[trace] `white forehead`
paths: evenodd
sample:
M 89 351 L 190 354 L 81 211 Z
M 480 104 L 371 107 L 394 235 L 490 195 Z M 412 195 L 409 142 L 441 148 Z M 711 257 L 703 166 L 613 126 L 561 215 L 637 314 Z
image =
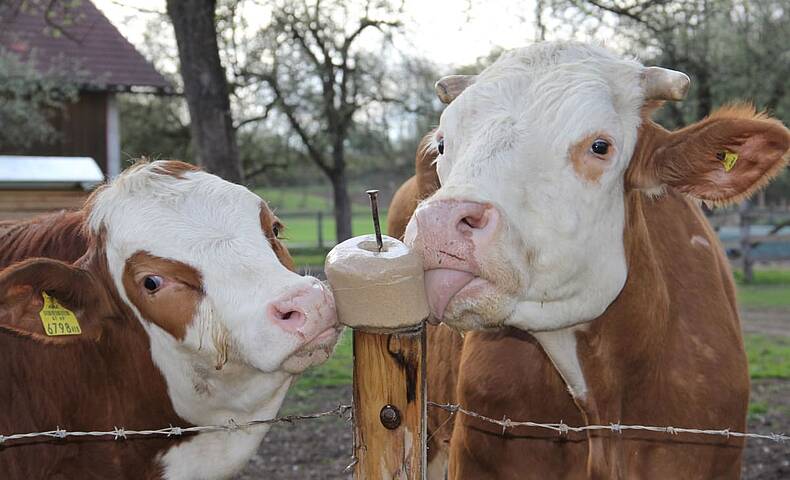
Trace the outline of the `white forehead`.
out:
M 487 144 L 499 142 L 512 131 L 512 138 L 524 138 L 527 129 L 553 133 L 552 137 L 563 141 L 564 145 L 599 128 L 621 129 L 623 125 L 635 128 L 639 123 L 639 113 L 643 100 L 640 76 L 644 67 L 634 60 L 624 59 L 601 47 L 571 42 L 546 42 L 508 52 L 480 74 L 475 82 L 447 107 L 442 117 L 441 126 L 442 132 L 463 134 L 462 142 L 478 140 L 482 135 Z
M 260 218 L 261 198 L 244 188 L 202 171 L 188 171 L 175 175 L 167 173 L 155 162 L 138 166 L 123 174 L 97 194 L 89 216 L 89 226 L 94 234 L 104 231 L 108 245 L 115 249 L 115 254 L 123 259 L 142 249 L 156 256 L 185 262 L 195 266 L 208 263 L 217 264 L 211 260 L 233 258 L 234 262 L 253 266 L 263 260 L 278 261 L 261 229 Z

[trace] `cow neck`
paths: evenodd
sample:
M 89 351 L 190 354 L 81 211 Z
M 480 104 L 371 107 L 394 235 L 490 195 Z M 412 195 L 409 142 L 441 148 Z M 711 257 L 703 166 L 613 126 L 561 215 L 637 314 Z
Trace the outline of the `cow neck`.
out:
M 626 194 L 626 224 L 624 234 L 624 243 L 629 268 L 627 281 L 622 291 L 602 315 L 588 324 L 552 332 L 541 332 L 534 334 L 564 380 L 587 424 L 607 424 L 621 421 L 623 401 L 627 398 L 650 398 L 661 361 L 663 343 L 669 328 L 669 296 L 655 251 L 652 247 L 645 217 L 645 204 L 651 202 L 643 193 L 632 191 Z M 605 446 L 600 435 L 592 434 L 590 438 L 589 453 L 591 471 L 607 476 L 610 472 L 610 466 L 619 464 L 610 452 L 604 452 Z

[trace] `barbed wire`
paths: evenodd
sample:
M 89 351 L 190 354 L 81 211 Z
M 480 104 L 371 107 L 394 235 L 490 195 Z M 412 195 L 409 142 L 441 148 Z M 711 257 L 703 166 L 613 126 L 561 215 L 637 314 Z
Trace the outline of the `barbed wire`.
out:
M 69 437 L 112 437 L 115 441 L 136 436 L 154 436 L 177 437 L 185 434 L 222 431 L 230 432 L 252 428 L 257 426 L 316 419 L 332 416 L 351 420 L 352 405 L 341 404 L 331 410 L 310 414 L 290 415 L 269 419 L 248 421 L 239 423 L 231 418 L 226 425 L 210 425 L 186 427 L 170 426 L 165 428 L 144 430 L 131 430 L 118 426 L 106 431 L 69 431 L 58 427 L 54 430 L 41 432 L 19 433 L 6 435 L 0 434 L 0 447 L 10 441 L 40 438 L 50 438 L 65 439 Z M 750 433 L 734 431 L 727 429 L 703 429 L 667 426 L 626 425 L 621 424 L 573 426 L 563 423 L 542 423 L 530 421 L 515 421 L 505 416 L 501 419 L 495 419 L 464 408 L 457 404 L 444 404 L 428 401 L 427 406 L 441 409 L 453 414 L 459 413 L 482 421 L 501 426 L 503 435 L 508 428 L 525 427 L 543 428 L 554 431 L 561 435 L 566 435 L 570 432 L 582 432 L 596 430 L 606 430 L 620 434 L 626 430 L 647 431 L 673 435 L 684 434 L 693 434 L 762 439 L 782 443 L 790 441 L 790 435 L 774 433 Z
M 351 405 L 342 404 L 331 410 L 311 414 L 291 415 L 261 420 L 255 420 L 239 423 L 231 418 L 226 425 L 211 425 L 186 427 L 170 426 L 166 428 L 143 430 L 131 430 L 120 427 L 115 427 L 109 431 L 68 431 L 59 427 L 54 430 L 42 432 L 21 433 L 6 435 L 0 434 L 0 446 L 10 441 L 39 438 L 50 438 L 65 439 L 69 437 L 111 437 L 115 440 L 126 439 L 133 436 L 146 436 L 157 435 L 169 437 L 175 437 L 191 433 L 213 432 L 222 431 L 231 432 L 263 425 L 269 425 L 279 423 L 291 423 L 295 421 L 309 420 L 333 416 L 346 419 L 350 419 L 349 413 L 352 409 Z
M 629 430 L 647 431 L 677 435 L 682 433 L 734 437 L 750 438 L 770 440 L 779 443 L 783 443 L 790 439 L 789 435 L 773 433 L 749 433 L 734 431 L 727 429 L 719 430 L 664 426 L 625 425 L 617 423 L 612 423 L 608 425 L 587 425 L 578 427 L 568 425 L 563 422 L 555 423 L 541 423 L 529 421 L 514 421 L 505 416 L 500 420 L 488 417 L 473 411 L 467 410 L 457 404 L 441 404 L 429 401 L 428 406 L 438 408 L 450 412 L 451 414 L 460 413 L 483 421 L 501 426 L 503 435 L 508 428 L 523 427 L 536 427 L 555 431 L 561 435 L 566 435 L 570 432 L 581 432 L 595 430 L 606 430 L 620 434 L 624 431 Z

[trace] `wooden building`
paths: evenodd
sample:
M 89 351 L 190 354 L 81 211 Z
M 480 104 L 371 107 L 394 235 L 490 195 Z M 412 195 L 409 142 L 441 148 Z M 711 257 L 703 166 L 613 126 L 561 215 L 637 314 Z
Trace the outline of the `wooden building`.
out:
M 79 2 L 57 2 L 52 9 L 21 8 L 0 18 L 0 46 L 23 59 L 33 58 L 37 69 L 43 72 L 58 69 L 70 81 L 79 86 L 79 99 L 57 115 L 53 122 L 59 134 L 50 142 L 22 150 L 9 150 L 0 148 L 0 155 L 89 157 L 94 159 L 104 173 L 111 177 L 117 175 L 121 168 L 120 135 L 120 121 L 116 95 L 121 92 L 169 93 L 171 85 L 121 34 L 90 0 Z M 57 26 L 58 33 L 53 30 L 53 25 Z
M 29 218 L 45 212 L 67 209 L 77 209 L 81 207 L 92 189 L 104 179 L 104 174 L 93 159 L 86 157 L 44 157 L 22 156 L 0 156 L 0 221 Z

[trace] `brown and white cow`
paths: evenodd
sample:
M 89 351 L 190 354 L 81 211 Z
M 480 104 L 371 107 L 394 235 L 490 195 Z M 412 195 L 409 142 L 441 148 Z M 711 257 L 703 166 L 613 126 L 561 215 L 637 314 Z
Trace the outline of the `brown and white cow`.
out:
M 3 248 L 16 251 L 17 259 L 37 254 L 65 258 L 82 249 L 85 253 L 73 263 L 52 258 L 27 258 L 0 271 L 0 408 L 0 434 L 54 430 L 112 430 L 114 426 L 135 429 L 222 424 L 274 417 L 296 375 L 330 355 L 339 333 L 331 293 L 316 279 L 295 274 L 290 256 L 277 237 L 281 225 L 264 202 L 252 192 L 180 162 L 159 162 L 138 164 L 93 194 L 81 213 L 50 216 L 44 221 L 4 226 L 4 239 L 17 241 Z M 0 470 L 5 478 L 141 478 L 194 479 L 225 478 L 242 468 L 258 447 L 267 427 L 245 431 L 203 433 L 175 438 L 132 438 L 122 442 L 88 439 L 13 441 L 0 446 Z M 76 335 L 48 336 L 41 314 L 46 294 L 74 313 L 82 333 Z M 58 242 L 41 229 L 48 223 L 66 236 L 66 245 L 54 246 Z M 80 235 L 70 227 L 73 221 L 85 227 Z
M 440 188 L 417 208 L 406 229 L 404 239 L 425 257 L 427 291 L 434 317 L 459 330 L 477 330 L 461 338 L 443 326 L 432 328 L 429 339 L 429 399 L 461 404 L 486 416 L 575 424 L 640 424 L 744 429 L 749 383 L 731 273 L 718 241 L 692 197 L 720 204 L 735 202 L 765 184 L 785 165 L 790 133 L 781 123 L 744 106 L 724 107 L 702 121 L 671 133 L 649 119 L 659 100 L 682 98 L 689 79 L 678 72 L 646 67 L 597 47 L 573 43 L 543 43 L 508 53 L 477 77 L 450 77 L 436 84 L 442 99 L 450 102 L 432 139 Z M 461 416 L 448 428 L 445 415 L 431 413 L 431 435 L 448 441 L 434 446 L 432 470 L 440 473 L 448 454 L 450 478 L 738 478 L 743 441 L 733 438 L 691 436 L 673 439 L 660 434 L 595 432 L 565 439 L 534 429 L 519 429 L 503 435 L 501 429 Z

